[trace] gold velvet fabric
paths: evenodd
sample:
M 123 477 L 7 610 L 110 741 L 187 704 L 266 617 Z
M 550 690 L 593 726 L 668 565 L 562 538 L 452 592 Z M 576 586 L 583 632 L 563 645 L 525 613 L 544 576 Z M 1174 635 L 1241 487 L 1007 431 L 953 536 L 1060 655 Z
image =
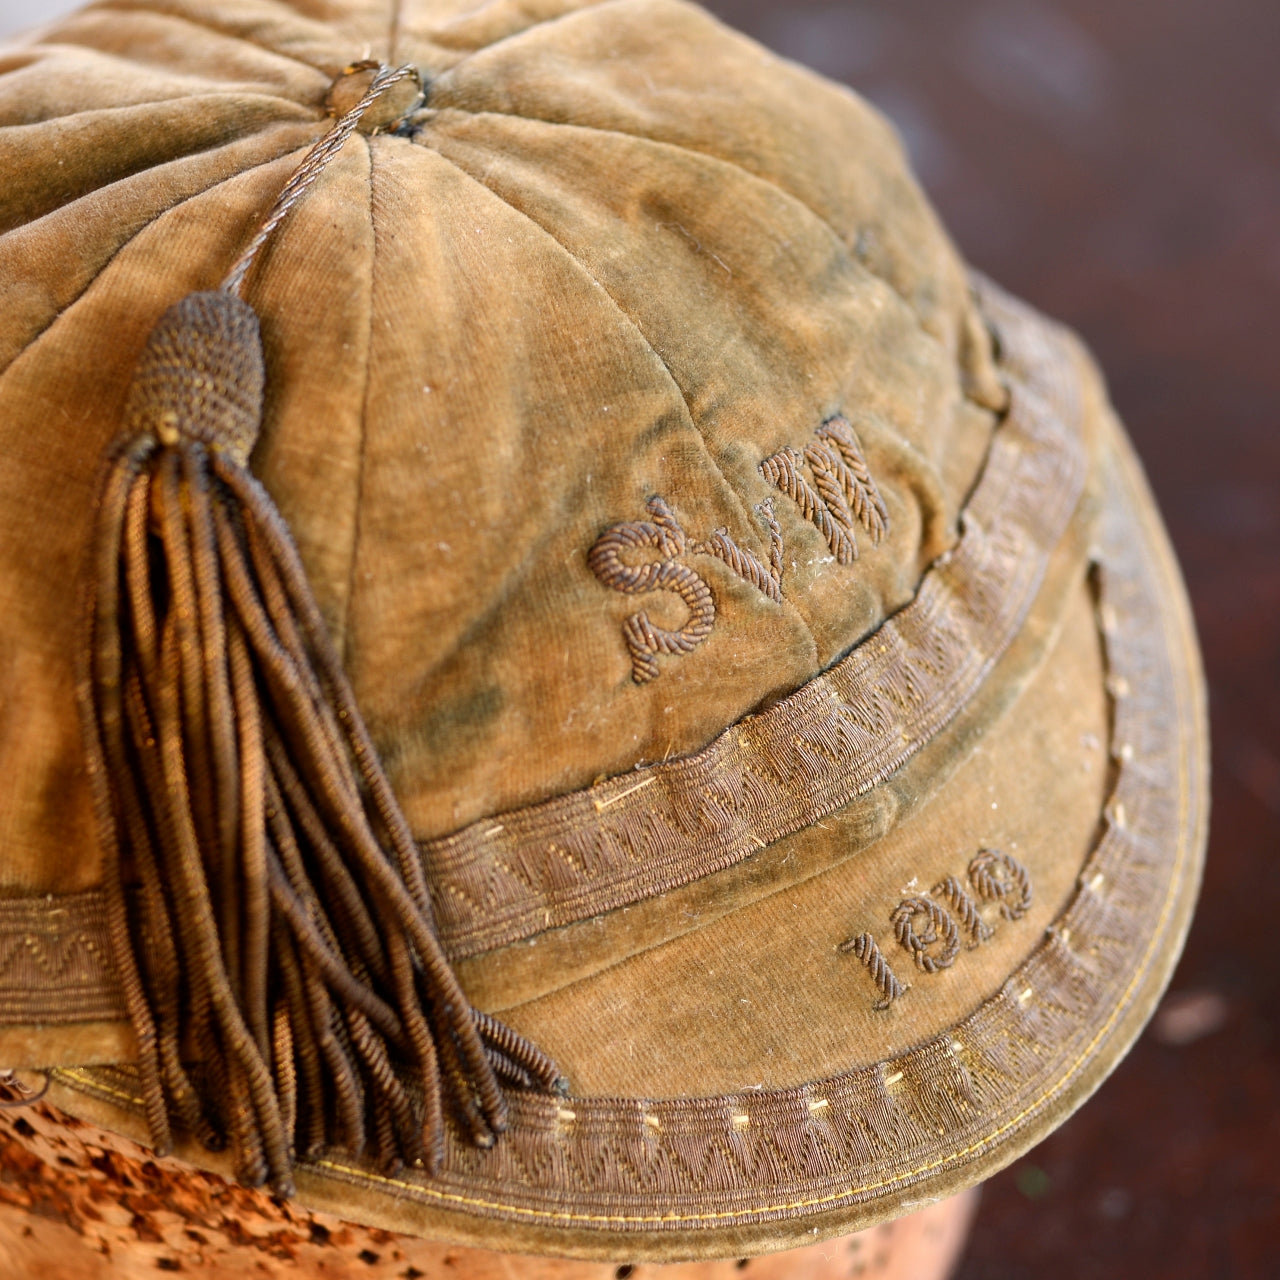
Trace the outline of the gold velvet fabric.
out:
M 48 43 L 10 52 L 0 86 L 5 188 L 0 408 L 7 467 L 0 509 L 9 687 L 0 748 L 25 802 L 6 811 L 4 883 L 11 891 L 72 891 L 95 878 L 84 785 L 75 778 L 70 680 L 78 601 L 42 584 L 75 581 L 101 454 L 116 432 L 134 358 L 153 322 L 178 296 L 217 283 L 309 141 L 323 132 L 330 79 L 370 44 L 391 59 L 417 62 L 430 82 L 429 109 L 413 135 L 357 139 L 278 233 L 246 295 L 262 316 L 270 370 L 268 423 L 253 463 L 291 525 L 405 810 L 423 838 L 704 744 L 727 723 L 808 680 L 910 598 L 926 565 L 955 541 L 957 512 L 976 475 L 994 419 L 966 388 L 990 382 L 989 348 L 959 263 L 906 170 L 896 138 L 866 104 L 739 40 L 689 5 L 646 0 L 541 12 L 506 5 L 482 28 L 437 6 L 404 16 L 394 47 L 377 5 L 324 27 L 282 5 L 170 6 L 72 17 Z M 643 518 L 649 496 L 668 494 L 691 537 L 721 529 L 766 559 L 769 539 L 752 510 L 771 494 L 758 463 L 787 446 L 803 452 L 827 417 L 856 407 L 869 464 L 890 511 L 886 539 L 846 567 L 787 496 L 774 490 L 787 559 L 779 605 L 712 560 L 704 573 L 720 604 L 710 638 L 645 687 L 634 684 L 620 629 L 633 600 L 602 589 L 585 557 L 605 526 Z M 696 69 L 714 57 L 734 96 L 706 92 Z M 797 165 L 796 128 L 811 134 Z
M 1169 977 L 1195 893 L 1204 828 L 1204 727 L 1196 652 L 1162 530 L 1089 359 L 1071 338 L 969 275 L 913 179 L 894 131 L 867 103 L 739 37 L 684 0 L 131 0 L 89 9 L 0 50 L 0 1058 L 56 1068 L 58 1101 L 136 1130 L 131 1040 L 102 938 L 101 867 L 75 709 L 82 578 L 103 456 L 117 434 L 137 356 L 159 315 L 185 294 L 218 285 L 329 118 L 325 103 L 345 67 L 366 58 L 420 69 L 426 103 L 392 131 L 355 135 L 271 240 L 245 286 L 265 340 L 267 414 L 250 464 L 284 515 L 431 879 L 444 943 L 469 997 L 557 1056 L 571 1096 L 515 1098 L 512 1132 L 484 1154 L 451 1140 L 440 1177 L 388 1175 L 336 1154 L 301 1171 L 302 1197 L 362 1221 L 498 1247 L 636 1261 L 772 1250 L 870 1223 L 985 1176 L 1070 1113 L 1126 1050 Z

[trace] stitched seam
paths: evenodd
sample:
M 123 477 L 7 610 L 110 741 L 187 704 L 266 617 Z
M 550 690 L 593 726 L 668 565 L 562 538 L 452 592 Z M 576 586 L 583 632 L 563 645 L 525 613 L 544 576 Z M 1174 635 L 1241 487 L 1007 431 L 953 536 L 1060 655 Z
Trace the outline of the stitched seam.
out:
M 554 233 L 527 212 L 513 204 L 450 157 L 423 142 L 418 144 L 433 153 L 553 242 L 596 288 L 628 326 L 640 339 L 644 347 L 658 363 L 680 398 L 688 425 L 700 443 L 704 454 L 728 491 L 743 523 L 758 538 L 759 532 L 744 498 L 722 469 L 694 417 L 687 395 L 663 357 L 656 349 L 637 321 L 630 315 L 580 258 L 565 246 Z M 812 658 L 816 668 L 819 661 L 817 640 L 808 622 L 791 602 L 784 600 L 783 606 L 799 624 L 809 638 Z
M 146 107 L 162 107 L 195 99 L 226 99 L 241 101 L 248 97 L 283 103 L 300 110 L 313 112 L 313 119 L 319 122 L 326 120 L 325 110 L 264 89 L 246 91 L 233 87 L 237 82 L 208 80 L 203 77 L 185 76 L 183 78 L 211 86 L 222 86 L 162 97 L 140 100 L 116 107 L 98 107 L 49 116 L 22 124 L 0 126 L 7 132 L 37 129 L 54 122 L 96 116 L 122 115 L 127 112 Z M 124 59 L 113 59 L 121 69 L 132 70 L 137 66 Z M 160 164 L 149 166 L 145 171 L 159 168 L 172 161 L 165 161 Z M 289 123 L 285 119 L 270 123 Z M 231 145 L 227 142 L 219 145 Z
M 427 42 L 453 53 L 462 52 L 466 55 L 455 65 L 461 65 L 472 58 L 491 49 L 497 49 L 530 33 L 568 20 L 589 9 L 600 9 L 619 2 L 621 0 L 596 0 L 596 4 L 591 4 L 543 19 L 499 39 L 473 49 L 467 49 L 440 41 L 433 36 L 424 37 Z M 438 28 L 436 34 L 440 34 Z
M 653 1224 L 685 1222 L 709 1222 L 814 1208 L 910 1182 L 919 1177 L 967 1160 L 1017 1128 L 1055 1098 L 1094 1058 L 1094 1053 L 1127 1011 L 1139 986 L 1150 977 L 1150 964 L 1167 930 L 1179 889 L 1185 880 L 1187 856 L 1194 842 L 1187 821 L 1191 795 L 1187 753 L 1182 751 L 1179 763 L 1179 844 L 1159 916 L 1134 974 L 1108 1017 L 1084 1049 L 1076 1055 L 1074 1064 L 1017 1114 L 966 1147 L 889 1178 L 823 1195 L 779 1204 L 695 1214 L 636 1215 L 576 1214 L 569 1211 L 541 1210 L 443 1192 L 326 1161 L 318 1162 L 319 1167 L 360 1180 L 378 1183 L 440 1201 L 546 1220 L 628 1224 Z M 1193 717 L 1187 708 L 1185 696 L 1178 696 L 1180 706 L 1179 725 L 1185 730 L 1194 730 Z M 813 1082 L 816 1088 L 828 1082 Z
M 443 1202 L 546 1220 L 595 1223 L 650 1224 L 717 1221 L 817 1207 L 905 1183 L 973 1156 L 1022 1124 L 1056 1096 L 1093 1058 L 1094 1052 L 1126 1011 L 1138 986 L 1149 976 L 1149 964 L 1163 936 L 1185 871 L 1184 863 L 1189 844 L 1185 832 L 1187 797 L 1184 789 L 1179 807 L 1183 830 L 1176 867 L 1158 920 L 1140 965 L 1108 1019 L 1077 1058 L 1073 1066 L 1022 1111 L 966 1148 L 881 1181 L 848 1188 L 827 1195 L 777 1204 L 697 1214 L 629 1215 L 588 1214 L 536 1209 L 443 1191 L 379 1175 L 331 1161 L 316 1161 L 316 1166 L 361 1182 L 373 1182 Z M 139 1107 L 141 1099 L 96 1083 L 75 1070 L 63 1070 L 57 1074 L 77 1081 Z M 813 1082 L 819 1087 L 827 1082 Z
M 212 183 L 160 210 L 117 247 L 74 298 L 56 311 L 49 321 L 24 344 L 10 363 L 0 370 L 0 380 L 15 362 L 31 351 L 58 322 L 84 299 L 101 276 L 108 270 L 118 257 L 149 229 L 169 214 L 239 178 L 276 163 L 290 155 L 305 151 L 313 144 L 304 143 L 256 164 L 248 166 Z M 179 164 L 192 157 L 184 156 L 157 167 L 157 171 L 171 164 Z M 43 217 L 74 207 L 76 200 L 51 211 Z M 117 184 L 113 183 L 87 194 L 92 195 L 109 189 Z M 37 219 L 22 226 L 33 226 L 41 220 Z M 228 146 L 236 145 L 246 139 L 240 139 Z M 192 155 L 207 154 L 198 151 Z M 77 199 L 88 199 L 87 195 Z
M 496 1211 L 507 1215 L 549 1221 L 649 1225 L 738 1220 L 742 1226 L 761 1216 L 815 1208 L 907 1183 L 964 1161 L 1020 1127 L 1094 1063 L 1096 1050 L 1130 1011 L 1137 989 L 1154 976 L 1150 966 L 1169 928 L 1176 903 L 1185 889 L 1189 858 L 1198 836 L 1188 828 L 1193 799 L 1199 800 L 1199 788 L 1192 777 L 1190 754 L 1184 750 L 1178 752 L 1177 771 L 1179 782 L 1176 853 L 1170 865 L 1163 901 L 1140 959 L 1110 1013 L 1085 1047 L 1075 1053 L 1074 1062 L 1021 1111 L 962 1148 L 885 1179 L 816 1196 L 780 1203 L 692 1214 L 596 1214 L 534 1208 L 440 1190 L 368 1172 L 332 1161 L 318 1161 L 316 1166 L 356 1183 L 381 1185 L 407 1192 L 416 1199 Z M 1196 714 L 1185 689 L 1179 689 L 1170 648 L 1186 640 L 1167 635 L 1158 655 L 1175 698 L 1175 722 L 1184 735 L 1196 733 Z M 1170 584 L 1163 549 L 1147 546 L 1148 584 L 1153 588 Z M 137 1105 L 141 1101 L 93 1080 L 75 1069 L 55 1073 L 62 1078 L 84 1082 L 89 1088 Z M 830 1078 L 810 1083 L 809 1089 L 830 1085 Z M 1125 497 L 1132 497 L 1131 482 L 1121 482 Z M 1120 790 L 1119 776 L 1112 788 L 1112 799 Z M 1178 620 L 1165 617 L 1166 626 L 1178 626 Z M 1026 962 L 1011 977 L 1011 981 L 1024 971 Z M 1142 531 L 1132 530 L 1140 540 Z M 1164 978 L 1172 967 L 1171 957 Z
M 368 162 L 368 209 L 371 241 L 369 264 L 369 320 L 364 373 L 364 388 L 361 400 L 360 423 L 360 443 L 355 486 L 355 506 L 349 560 L 346 596 L 341 608 L 339 648 L 344 668 L 350 670 L 351 627 L 350 616 L 356 589 L 356 577 L 361 537 L 362 513 L 365 509 L 364 490 L 367 474 L 369 400 L 372 388 L 371 370 L 374 343 L 376 279 L 377 275 L 377 228 L 374 210 L 374 150 L 372 137 L 364 137 Z
M 79 201 L 109 190 L 134 178 L 160 171 L 172 164 L 210 154 L 253 138 L 268 129 L 279 125 L 306 124 L 311 122 L 303 118 L 289 119 L 283 117 L 269 122 L 254 121 L 242 133 L 213 142 L 206 146 L 194 147 L 153 164 L 144 163 L 137 168 L 90 187 L 37 215 L 11 227 L 0 236 L 35 225 L 44 218 L 71 208 Z M 163 106 L 171 103 L 228 99 L 235 99 L 235 94 L 221 92 L 217 93 L 200 93 L 136 104 L 123 108 L 97 109 L 76 114 L 81 117 L 92 115 L 101 117 L 122 115 L 134 107 Z M 70 116 L 59 116 L 27 125 L 9 126 L 14 131 L 39 129 L 54 121 L 68 120 Z M 277 95 L 262 95 L 265 99 L 295 106 L 301 105 Z M 321 113 L 312 119 L 319 124 L 325 119 Z
M 398 53 L 405 0 L 391 0 L 391 17 L 388 38 L 388 62 L 394 65 L 399 62 Z

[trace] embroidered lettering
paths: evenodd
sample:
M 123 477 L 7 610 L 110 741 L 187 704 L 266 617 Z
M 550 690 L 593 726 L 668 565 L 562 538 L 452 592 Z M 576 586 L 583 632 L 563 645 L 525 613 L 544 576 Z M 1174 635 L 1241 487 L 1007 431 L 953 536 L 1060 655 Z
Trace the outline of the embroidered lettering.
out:
M 657 625 L 644 610 L 631 615 L 623 625 L 623 635 L 632 660 L 632 679 L 639 685 L 655 679 L 660 671 L 658 658 L 690 653 L 710 635 L 716 619 L 715 599 L 705 578 L 680 560 L 687 555 L 711 555 L 774 603 L 782 603 L 783 534 L 770 499 L 755 508 L 770 538 L 768 565 L 752 551 L 739 545 L 723 526 L 704 541 L 690 541 L 666 502 L 656 495 L 647 501 L 650 519 L 613 525 L 598 538 L 588 555 L 588 564 L 602 584 L 627 595 L 666 591 L 679 596 L 689 611 L 688 620 L 676 630 Z M 801 455 L 789 446 L 758 464 L 763 477 L 791 498 L 827 540 L 838 562 L 846 565 L 859 557 L 854 525 L 860 525 L 877 546 L 888 528 L 888 512 L 869 470 L 854 430 L 846 418 L 838 415 L 825 422 Z M 637 561 L 634 553 L 654 552 L 658 558 Z M 807 466 L 813 477 L 812 485 L 801 469 Z
M 916 965 L 926 973 L 934 973 L 952 965 L 960 949 L 959 931 L 953 916 L 927 896 L 906 899 L 894 911 L 891 918 L 898 939 L 902 946 L 913 954 Z M 928 948 L 941 941 L 941 949 L 932 955 Z M 923 930 L 917 931 L 916 923 L 922 917 L 924 921 Z
M 968 871 L 970 882 L 974 889 L 984 901 L 999 902 L 1001 916 L 1010 921 L 1021 919 L 1031 905 L 1032 893 L 1030 876 L 1026 868 L 1015 857 L 997 850 L 985 849 L 979 852 L 971 862 Z
M 767 569 L 751 551 L 740 548 L 732 539 L 725 528 L 716 529 L 709 539 L 690 548 L 693 552 L 709 554 L 721 559 L 737 575 L 755 587 L 777 604 L 782 602 L 781 586 L 783 557 L 783 541 L 780 527 L 775 517 L 772 501 L 767 500 L 756 509 L 768 531 L 770 540 L 770 563 Z
M 977 905 L 955 876 L 948 874 L 931 892 L 934 897 L 949 903 L 958 916 L 962 927 L 970 934 L 970 949 L 987 940 L 992 936 L 992 929 L 983 920 Z
M 882 992 L 883 998 L 873 1006 L 878 1012 L 887 1009 L 907 989 L 896 976 L 871 935 L 866 932 L 839 945 L 838 951 L 852 954 L 863 962 L 873 980 Z
M 665 591 L 678 595 L 689 610 L 688 620 L 676 631 L 656 625 L 644 611 L 632 615 L 623 623 L 623 633 L 632 661 L 632 679 L 639 685 L 658 677 L 658 656 L 690 653 L 710 635 L 717 612 L 711 589 L 700 575 L 677 558 L 686 554 L 708 554 L 720 559 L 737 575 L 775 602 L 781 602 L 782 536 L 769 502 L 757 509 L 770 534 L 770 564 L 767 568 L 753 553 L 738 546 L 724 528 L 717 529 L 706 542 L 691 543 L 665 501 L 655 495 L 646 504 L 652 520 L 613 525 L 599 537 L 588 555 L 588 565 L 603 584 L 626 595 Z M 623 555 L 645 550 L 657 552 L 658 559 L 634 563 Z
M 888 512 L 874 481 L 854 430 L 846 418 L 838 414 L 824 423 L 802 456 L 789 446 L 760 462 L 759 473 L 796 503 L 805 519 L 811 522 L 825 538 L 839 564 L 849 564 L 859 556 L 854 524 L 860 524 L 876 546 L 888 530 Z M 800 469 L 806 463 L 814 477 L 812 486 Z
M 911 955 L 916 966 L 926 974 L 935 974 L 952 966 L 960 955 L 962 931 L 969 935 L 969 950 L 982 945 L 994 937 L 995 928 L 982 917 L 981 903 L 998 905 L 1001 917 L 1012 922 L 1024 917 L 1032 901 L 1031 877 L 1026 867 L 1013 856 L 994 849 L 982 849 L 968 864 L 968 878 L 972 895 L 954 874 L 945 876 L 927 893 L 906 897 L 891 913 L 888 920 L 900 945 Z M 887 1009 L 909 989 L 895 975 L 872 935 L 866 931 L 838 945 L 838 951 L 860 959 L 882 996 L 873 1006 L 878 1011 Z M 912 890 L 918 882 L 913 878 L 906 891 Z

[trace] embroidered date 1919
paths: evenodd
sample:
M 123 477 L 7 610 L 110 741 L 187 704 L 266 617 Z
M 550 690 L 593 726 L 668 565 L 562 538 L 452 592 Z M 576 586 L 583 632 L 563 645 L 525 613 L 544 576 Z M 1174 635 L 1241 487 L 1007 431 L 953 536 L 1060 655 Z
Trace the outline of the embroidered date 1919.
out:
M 990 940 L 995 930 L 982 917 L 980 904 L 998 904 L 1001 917 L 1012 922 L 1024 916 L 1032 901 L 1031 877 L 1024 865 L 1011 855 L 994 849 L 981 849 L 968 866 L 968 889 L 953 875 L 946 876 L 927 894 L 905 898 L 889 915 L 898 943 L 912 958 L 917 968 L 929 975 L 953 966 L 961 951 L 961 937 L 965 934 L 970 950 Z M 881 996 L 874 1006 L 877 1010 L 887 1009 L 907 990 L 870 933 L 865 932 L 842 943 L 837 950 L 860 959 Z

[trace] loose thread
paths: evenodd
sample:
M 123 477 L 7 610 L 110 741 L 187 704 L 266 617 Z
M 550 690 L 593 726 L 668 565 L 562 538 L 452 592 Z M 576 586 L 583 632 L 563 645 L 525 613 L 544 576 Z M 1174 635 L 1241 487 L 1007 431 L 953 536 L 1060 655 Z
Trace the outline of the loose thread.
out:
M 0 1100 L 0 1109 L 20 1109 L 34 1105 L 42 1100 L 48 1092 L 52 1082 L 52 1074 L 43 1071 L 44 1083 L 38 1091 L 33 1090 L 17 1077 L 12 1070 L 2 1070 L 0 1074 L 0 1090 L 18 1094 L 16 1098 Z

